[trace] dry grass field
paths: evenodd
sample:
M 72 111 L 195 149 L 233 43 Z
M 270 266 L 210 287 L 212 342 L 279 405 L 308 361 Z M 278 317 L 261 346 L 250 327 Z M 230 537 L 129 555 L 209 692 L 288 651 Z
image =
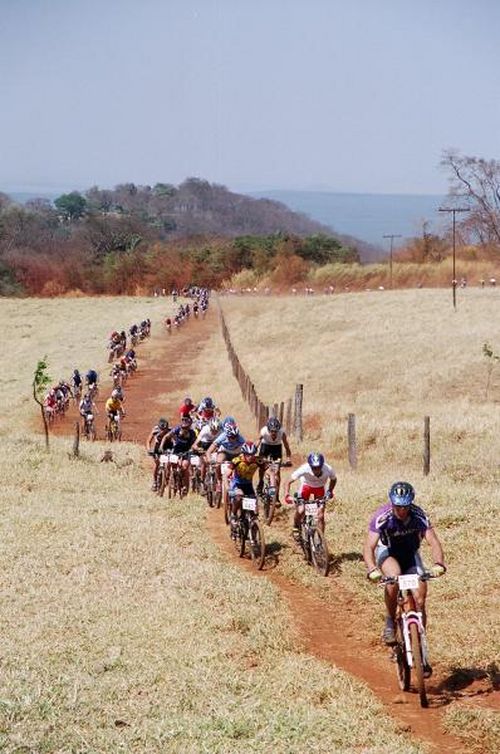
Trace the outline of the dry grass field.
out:
M 265 579 L 257 579 L 228 563 L 205 533 L 203 500 L 193 498 L 188 505 L 175 502 L 168 506 L 149 493 L 142 448 L 124 442 L 116 452 L 116 464 L 100 464 L 104 443 L 83 446 L 79 460 L 70 457 L 70 440 L 52 437 L 50 453 L 45 453 L 42 436 L 32 432 L 36 409 L 31 397 L 31 380 L 37 360 L 46 354 L 53 379 L 69 375 L 74 366 L 106 372 L 104 347 L 107 333 L 149 315 L 157 328 L 166 306 L 162 299 L 0 300 L 0 312 L 10 334 L 3 346 L 0 463 L 3 482 L 0 492 L 1 643 L 0 650 L 0 750 L 11 753 L 220 752 L 329 752 L 347 754 L 422 754 L 425 748 L 397 727 L 365 685 L 303 652 L 279 592 Z M 367 490 L 372 502 L 378 491 L 363 474 L 360 485 L 352 478 L 351 489 Z M 214 391 L 238 408 L 234 384 L 221 393 L 214 382 Z M 228 375 L 220 348 L 214 369 Z M 476 584 L 490 584 L 486 566 Z M 349 488 L 343 479 L 341 496 L 348 502 Z M 322 414 L 320 401 L 314 413 Z

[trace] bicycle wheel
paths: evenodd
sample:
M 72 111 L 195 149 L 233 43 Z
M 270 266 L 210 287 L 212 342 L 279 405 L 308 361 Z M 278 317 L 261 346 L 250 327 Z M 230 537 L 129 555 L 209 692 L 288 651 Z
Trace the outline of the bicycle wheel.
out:
M 88 437 L 91 441 L 95 441 L 97 439 L 97 435 L 95 426 L 94 422 L 92 422 L 89 429 Z
M 239 554 L 240 559 L 244 556 L 245 552 L 246 541 L 248 536 L 248 525 L 246 519 L 240 519 L 238 526 L 238 532 L 237 547 Z
M 172 499 L 175 495 L 175 474 L 173 469 L 171 469 L 168 483 L 167 492 L 168 499 Z
M 250 552 L 253 565 L 259 570 L 263 567 L 265 559 L 265 543 L 264 528 L 262 524 L 258 519 L 254 519 L 250 525 L 249 536 Z
M 310 535 L 311 562 L 320 574 L 327 576 L 329 571 L 330 559 L 328 548 L 324 534 L 320 529 L 314 528 Z
M 397 643 L 394 648 L 394 653 L 396 664 L 396 670 L 399 688 L 403 691 L 408 691 L 410 687 L 410 680 L 411 672 L 407 662 L 404 644 L 403 631 L 401 619 L 396 622 L 396 633 Z
M 425 687 L 424 672 L 422 658 L 421 645 L 419 632 L 416 623 L 410 623 L 410 637 L 413 660 L 413 666 L 415 673 L 415 679 L 417 688 L 419 695 L 421 707 L 425 708 L 428 707 L 428 701 Z
M 229 501 L 229 497 L 226 490 L 224 497 L 224 519 L 227 526 L 230 522 L 231 506 Z
M 309 563 L 311 562 L 311 555 L 310 538 L 309 531 L 308 527 L 304 524 L 302 524 L 299 530 L 300 535 L 299 539 L 299 543 L 304 555 L 304 559 Z
M 164 495 L 166 484 L 166 472 L 164 467 L 160 466 L 157 477 L 157 492 L 158 496 L 163 497 Z
M 276 504 L 276 494 L 269 495 L 268 489 L 264 489 L 263 496 L 262 494 L 261 500 L 263 507 L 264 515 L 264 519 L 267 525 L 271 524 L 274 517 Z
M 210 483 L 208 483 L 208 487 L 207 485 L 205 489 L 206 491 L 206 497 L 207 503 L 210 507 L 214 507 L 214 493 Z

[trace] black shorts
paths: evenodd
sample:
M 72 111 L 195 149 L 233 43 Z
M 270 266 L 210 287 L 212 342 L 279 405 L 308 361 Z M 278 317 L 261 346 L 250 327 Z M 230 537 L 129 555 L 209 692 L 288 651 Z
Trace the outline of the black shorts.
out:
M 262 443 L 259 449 L 259 457 L 264 458 L 270 458 L 274 460 L 282 460 L 282 444 L 276 445 L 270 445 Z

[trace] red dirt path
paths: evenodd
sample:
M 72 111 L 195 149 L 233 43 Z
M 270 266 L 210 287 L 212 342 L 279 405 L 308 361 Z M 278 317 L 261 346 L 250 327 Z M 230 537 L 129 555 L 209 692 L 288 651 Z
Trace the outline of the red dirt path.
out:
M 457 739 L 443 732 L 441 722 L 443 711 L 452 700 L 460 699 L 461 703 L 500 708 L 500 696 L 486 680 L 465 680 L 459 688 L 448 688 L 444 678 L 434 677 L 427 683 L 430 707 L 424 711 L 420 708 L 417 694 L 398 693 L 394 669 L 388 661 L 386 650 L 380 646 L 372 625 L 363 620 L 362 605 L 340 585 L 336 587 L 334 607 L 302 587 L 291 582 L 270 565 L 257 574 L 249 562 L 237 559 L 220 511 L 207 509 L 207 527 L 214 541 L 234 564 L 239 564 L 256 578 L 268 578 L 275 584 L 286 601 L 302 637 L 303 650 L 344 670 L 365 682 L 384 705 L 388 713 L 399 722 L 400 728 L 429 744 L 440 754 L 465 752 L 465 745 Z M 173 400 L 170 393 L 189 392 L 189 383 L 195 361 L 203 350 L 207 333 L 218 324 L 216 311 L 213 307 L 205 320 L 187 322 L 180 330 L 169 335 L 157 328 L 150 339 L 137 347 L 139 370 L 126 386 L 126 418 L 123 425 L 124 439 L 143 444 L 158 417 L 164 415 L 172 421 L 176 415 L 178 400 Z M 238 416 L 243 432 L 255 437 L 255 427 L 242 398 L 241 411 Z M 109 392 L 102 390 L 99 400 L 98 435 L 103 436 L 103 403 Z M 77 417 L 74 407 L 65 422 L 54 429 L 57 434 L 67 433 L 70 427 L 69 420 Z M 110 370 L 102 369 L 103 374 Z

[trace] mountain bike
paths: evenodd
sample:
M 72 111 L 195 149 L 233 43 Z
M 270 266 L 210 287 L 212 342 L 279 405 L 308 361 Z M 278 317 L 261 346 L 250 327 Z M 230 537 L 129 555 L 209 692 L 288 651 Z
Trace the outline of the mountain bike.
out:
M 178 494 L 181 499 L 187 494 L 189 487 L 189 477 L 186 484 L 184 472 L 181 466 L 181 463 L 186 454 L 180 454 L 170 453 L 169 459 L 168 484 L 168 498 L 170 499 L 174 497 Z
M 220 508 L 222 495 L 220 491 L 217 491 L 217 477 L 215 469 L 216 464 L 215 460 L 216 458 L 216 454 L 212 454 L 212 458 L 209 464 L 207 464 L 204 484 L 206 494 L 207 502 L 210 507 L 215 507 Z
M 396 642 L 393 647 L 393 659 L 396 664 L 397 677 L 399 686 L 402 691 L 408 691 L 410 687 L 411 675 L 413 670 L 421 707 L 428 708 L 428 703 L 425 685 L 426 672 L 429 667 L 428 654 L 428 645 L 421 612 L 417 610 L 413 589 L 418 589 L 419 581 L 426 581 L 436 577 L 427 572 L 421 575 L 417 574 L 406 574 L 392 577 L 388 576 L 382 578 L 379 583 L 382 585 L 398 583 L 397 609 L 395 626 Z
M 156 475 L 156 489 L 158 496 L 163 497 L 167 484 L 167 472 L 170 459 L 170 454 L 171 453 L 167 452 L 159 455 L 159 463 Z
M 330 564 L 330 556 L 325 536 L 322 531 L 318 528 L 317 521 L 319 508 L 325 506 L 327 498 L 319 498 L 310 502 L 304 500 L 297 496 L 295 499 L 296 504 L 304 504 L 305 512 L 299 530 L 299 542 L 307 562 L 313 565 L 319 573 L 326 577 L 328 575 Z
M 229 461 L 225 461 L 221 463 L 221 476 L 222 480 L 221 491 L 221 500 L 223 504 L 224 513 L 224 517 L 226 525 L 229 525 L 229 522 L 231 510 L 231 506 L 229 498 L 229 482 L 228 475 L 231 469 L 231 465 Z
M 241 509 L 237 523 L 231 527 L 231 536 L 234 540 L 240 558 L 244 556 L 247 543 L 250 551 L 250 554 L 253 565 L 259 570 L 263 567 L 265 559 L 265 543 L 264 528 L 258 517 L 258 504 L 256 499 L 251 497 L 243 496 L 241 499 Z
M 116 441 L 120 441 L 122 437 L 122 433 L 121 426 L 120 422 L 116 415 L 112 415 L 109 419 L 106 429 L 106 433 L 107 439 L 111 442 Z
M 88 413 L 83 416 L 83 433 L 84 437 L 88 440 L 95 441 L 97 436 L 95 425 L 94 417 L 93 413 Z
M 279 497 L 280 475 L 280 467 L 292 465 L 289 461 L 283 463 L 280 459 L 264 458 L 265 468 L 262 491 L 259 496 L 261 502 L 265 520 L 268 525 L 272 523 L 278 502 Z
M 190 484 L 192 493 L 200 493 L 203 487 L 201 475 L 201 461 L 200 456 L 193 452 L 189 457 L 190 467 L 190 477 L 191 482 Z

